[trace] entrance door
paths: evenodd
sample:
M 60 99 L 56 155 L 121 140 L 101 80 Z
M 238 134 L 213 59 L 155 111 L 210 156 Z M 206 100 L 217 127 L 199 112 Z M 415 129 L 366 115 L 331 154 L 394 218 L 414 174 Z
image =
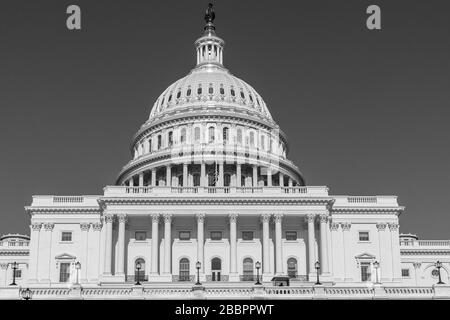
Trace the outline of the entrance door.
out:
M 221 259 L 219 258 L 213 258 L 211 261 L 211 267 L 212 277 L 212 281 L 221 281 Z

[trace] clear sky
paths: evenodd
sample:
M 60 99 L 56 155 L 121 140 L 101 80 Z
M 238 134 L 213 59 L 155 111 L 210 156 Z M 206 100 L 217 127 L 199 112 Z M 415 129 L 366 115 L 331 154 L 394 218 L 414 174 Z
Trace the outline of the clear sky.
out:
M 417 233 L 421 238 L 450 239 L 450 212 L 448 202 L 450 194 L 449 108 L 450 92 L 450 1 L 412 1 L 318 0 L 298 1 L 227 0 L 215 2 L 217 33 L 226 41 L 224 64 L 234 74 L 252 85 L 263 97 L 276 121 L 290 140 L 290 157 L 304 173 L 308 185 L 328 185 L 332 195 L 397 195 L 407 211 L 400 217 L 400 232 Z M 2 0 L 0 11 L 0 234 L 12 232 L 29 233 L 29 218 L 24 209 L 34 194 L 101 194 L 103 186 L 113 183 L 120 169 L 131 157 L 129 147 L 132 136 L 145 121 L 155 100 L 166 87 L 189 72 L 195 62 L 194 42 L 202 33 L 204 11 L 209 1 L 59 0 Z M 66 7 L 75 3 L 82 8 L 82 30 L 74 32 L 66 29 Z M 369 31 L 366 27 L 366 7 L 377 3 L 382 9 L 382 31 Z

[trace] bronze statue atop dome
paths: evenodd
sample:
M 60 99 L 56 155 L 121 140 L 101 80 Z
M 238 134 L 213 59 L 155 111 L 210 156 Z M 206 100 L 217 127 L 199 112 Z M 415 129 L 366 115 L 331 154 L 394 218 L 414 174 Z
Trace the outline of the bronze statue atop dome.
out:
M 211 3 L 209 3 L 205 13 L 205 21 L 208 23 L 213 23 L 213 22 L 215 18 L 215 13 L 213 8 L 213 4 Z

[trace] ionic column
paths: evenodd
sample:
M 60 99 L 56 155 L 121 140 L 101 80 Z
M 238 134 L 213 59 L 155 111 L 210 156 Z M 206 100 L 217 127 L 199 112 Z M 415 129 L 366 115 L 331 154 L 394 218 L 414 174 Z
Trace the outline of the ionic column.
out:
M 320 216 L 320 251 L 321 255 L 320 259 L 321 265 L 321 270 L 322 274 L 324 273 L 328 273 L 328 260 L 327 239 L 327 222 L 328 216 L 324 214 Z
M 265 274 L 269 274 L 270 272 L 270 250 L 269 243 L 269 230 L 270 214 L 265 214 L 261 215 L 261 221 L 263 225 L 263 263 L 262 267 L 264 275 Z
M 196 215 L 197 221 L 197 260 L 202 263 L 201 264 L 200 272 L 203 273 L 204 271 L 204 224 L 205 214 L 201 213 Z
M 241 187 L 241 165 L 242 164 L 238 163 L 236 165 L 236 187 Z
M 158 236 L 159 224 L 159 214 L 152 214 L 151 219 L 152 217 L 152 234 L 151 255 L 151 274 L 153 275 L 157 275 L 158 273 L 158 258 L 159 240 Z
M 151 170 L 151 186 L 154 186 L 152 187 L 156 186 L 156 168 L 155 168 Z
M 82 235 L 82 241 L 83 259 L 81 263 L 82 268 L 81 269 L 82 272 L 81 279 L 82 282 L 87 282 L 88 278 L 88 267 L 90 263 L 90 261 L 88 261 L 88 257 L 89 247 L 88 248 L 89 240 L 89 234 L 90 224 L 88 223 L 80 223 L 80 228 Z
M 280 171 L 279 173 L 279 186 L 283 187 L 284 185 L 284 176 Z
M 171 272 L 171 229 L 172 215 L 170 214 L 164 214 L 164 267 L 164 273 L 166 274 L 170 274 Z
M 257 169 L 258 169 L 257 165 L 254 165 L 253 168 L 253 187 L 257 187 L 258 185 L 258 180 Z
M 188 164 L 184 163 L 183 166 L 183 187 L 187 187 L 188 185 Z
M 118 262 L 117 275 L 122 275 L 124 274 L 125 262 L 125 225 L 127 217 L 125 214 L 120 214 L 116 217 L 118 217 Z
M 106 234 L 105 241 L 105 253 L 104 270 L 104 274 L 107 275 L 111 275 L 112 252 L 112 231 L 113 215 L 109 214 L 104 215 L 105 221 Z
M 268 187 L 272 187 L 272 170 L 269 168 L 267 168 L 267 185 Z
M 308 246 L 309 266 L 309 273 L 311 273 L 315 271 L 315 264 L 316 260 L 315 253 L 315 231 L 314 224 L 315 216 L 312 214 L 308 214 L 306 218 L 306 220 L 308 224 Z
M 208 185 L 206 179 L 206 166 L 204 162 L 202 162 L 201 165 L 200 182 L 200 186 L 206 186 Z
M 233 213 L 229 215 L 230 233 L 230 274 L 238 275 L 237 274 L 237 226 L 236 228 L 238 214 L 234 213 Z
M 275 231 L 276 253 L 276 274 L 280 276 L 283 272 L 283 268 L 282 245 L 282 214 L 276 214 L 274 215 L 275 227 Z
M 166 168 L 166 186 L 171 186 L 171 177 L 172 179 L 171 170 L 171 165 L 167 165 Z
M 139 174 L 139 187 L 143 187 L 144 185 L 144 173 L 142 172 L 140 173 Z

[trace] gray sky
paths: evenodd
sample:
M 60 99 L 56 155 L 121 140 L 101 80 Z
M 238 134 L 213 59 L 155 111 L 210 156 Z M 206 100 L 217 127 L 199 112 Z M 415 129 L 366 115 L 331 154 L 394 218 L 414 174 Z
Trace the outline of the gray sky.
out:
M 416 233 L 422 238 L 450 240 L 448 199 L 450 192 L 449 112 L 450 46 L 449 1 L 366 1 L 362 0 L 250 1 L 216 1 L 216 32 L 226 41 L 224 64 L 233 74 L 248 82 L 262 95 L 275 119 L 289 138 L 291 149 L 289 157 L 301 168 L 308 185 L 328 185 L 332 194 L 367 195 L 398 195 L 400 204 L 407 207 L 400 220 L 400 231 Z M 3 0 L 0 13 L 0 234 L 12 232 L 29 233 L 29 218 L 22 207 L 30 204 L 33 194 L 101 194 L 103 186 L 113 183 L 121 167 L 130 159 L 129 144 L 132 136 L 147 118 L 154 101 L 165 88 L 188 72 L 195 63 L 194 41 L 200 36 L 203 25 L 203 14 L 208 1 L 124 1 Z M 75 32 L 66 30 L 66 7 L 76 3 L 82 8 L 82 31 Z M 382 31 L 368 31 L 365 26 L 367 6 L 375 3 L 382 8 Z

